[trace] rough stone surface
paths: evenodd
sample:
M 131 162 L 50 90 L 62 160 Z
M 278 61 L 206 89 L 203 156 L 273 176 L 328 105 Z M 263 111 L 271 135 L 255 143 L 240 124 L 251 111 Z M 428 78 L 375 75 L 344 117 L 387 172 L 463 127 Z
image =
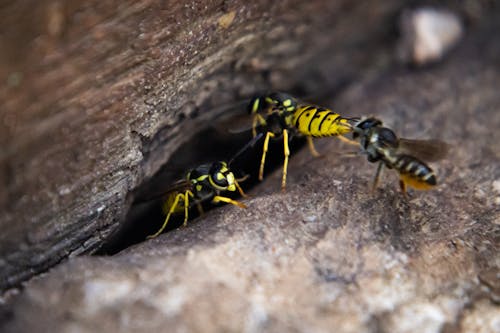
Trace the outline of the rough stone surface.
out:
M 279 193 L 280 171 L 274 173 L 252 190 L 253 198 L 246 200 L 248 210 L 227 206 L 213 210 L 182 228 L 129 248 L 114 256 L 74 258 L 29 282 L 21 294 L 12 298 L 3 312 L 3 330 L 8 332 L 55 331 L 95 332 L 100 331 L 151 332 L 155 331 L 194 332 L 500 332 L 499 287 L 500 193 L 497 186 L 500 179 L 500 112 L 500 75 L 500 43 L 496 41 L 500 28 L 496 22 L 469 34 L 455 52 L 440 65 L 418 71 L 393 68 L 381 75 L 365 76 L 331 101 L 322 101 L 347 115 L 377 115 L 404 137 L 443 139 L 454 146 L 448 158 L 432 165 L 436 170 L 440 184 L 435 190 L 411 193 L 407 199 L 398 192 L 396 173 L 386 171 L 379 187 L 373 194 L 369 189 L 375 167 L 362 158 L 341 157 L 341 152 L 349 149 L 334 139 L 322 139 L 317 147 L 326 157 L 315 159 L 305 150 L 293 154 L 289 169 L 289 184 L 287 193 Z

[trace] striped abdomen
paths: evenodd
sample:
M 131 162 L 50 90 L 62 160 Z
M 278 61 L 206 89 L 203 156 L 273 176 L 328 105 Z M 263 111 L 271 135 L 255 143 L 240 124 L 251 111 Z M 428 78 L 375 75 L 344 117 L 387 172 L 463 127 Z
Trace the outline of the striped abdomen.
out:
M 307 136 L 318 137 L 334 136 L 348 133 L 352 131 L 352 127 L 349 123 L 349 119 L 343 118 L 338 114 L 328 109 L 312 106 L 300 106 L 295 111 L 292 118 L 292 125 L 302 134 Z
M 394 163 L 393 166 L 400 174 L 400 179 L 404 184 L 417 189 L 424 190 L 429 189 L 437 184 L 435 175 L 432 169 L 423 162 L 412 156 L 406 155 L 400 155 Z

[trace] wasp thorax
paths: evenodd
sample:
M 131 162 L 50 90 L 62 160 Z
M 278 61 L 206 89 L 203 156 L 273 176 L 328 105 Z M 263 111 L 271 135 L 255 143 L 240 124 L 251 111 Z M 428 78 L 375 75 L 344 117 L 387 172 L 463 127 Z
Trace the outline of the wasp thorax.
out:
M 398 145 L 398 139 L 396 135 L 393 131 L 388 128 L 380 128 L 378 131 L 378 138 L 377 138 L 379 142 L 390 146 L 397 147 Z

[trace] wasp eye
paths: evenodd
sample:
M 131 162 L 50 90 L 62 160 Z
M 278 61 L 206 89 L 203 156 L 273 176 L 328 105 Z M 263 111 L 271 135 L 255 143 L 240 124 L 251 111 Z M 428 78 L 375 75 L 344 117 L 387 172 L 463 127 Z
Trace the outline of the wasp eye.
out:
M 294 97 L 288 94 L 284 93 L 273 93 L 269 95 L 269 98 L 277 107 L 282 108 L 288 111 L 293 111 L 297 107 L 297 103 Z
M 223 187 L 227 187 L 228 183 L 227 176 L 230 172 L 228 168 L 226 163 L 222 162 L 216 162 L 211 166 L 210 171 L 209 170 L 213 182 L 218 186 Z
M 373 118 L 368 118 L 360 122 L 356 125 L 356 127 L 364 130 L 382 125 L 382 123 L 379 119 Z

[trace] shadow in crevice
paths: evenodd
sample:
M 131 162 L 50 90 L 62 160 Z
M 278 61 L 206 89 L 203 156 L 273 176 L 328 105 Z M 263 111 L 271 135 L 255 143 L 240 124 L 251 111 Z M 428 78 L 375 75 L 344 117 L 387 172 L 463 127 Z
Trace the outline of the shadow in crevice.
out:
M 165 217 L 162 211 L 162 205 L 165 198 L 165 194 L 177 180 L 184 179 L 189 170 L 201 164 L 219 161 L 228 161 L 244 146 L 252 139 L 251 130 L 236 134 L 224 133 L 219 129 L 213 128 L 207 128 L 180 147 L 173 155 L 169 162 L 153 176 L 132 193 L 133 203 L 118 231 L 113 234 L 102 246 L 96 255 L 112 255 L 134 244 L 144 241 L 148 235 L 154 234 L 163 224 Z M 248 179 L 240 184 L 246 193 L 258 182 L 258 172 L 262 151 L 263 140 L 262 138 L 235 159 L 230 167 L 238 178 L 248 175 Z M 283 159 L 283 139 L 270 140 L 269 152 L 266 159 L 265 174 L 269 174 L 273 169 L 282 167 Z M 164 232 L 178 228 L 183 222 L 184 214 L 173 214 Z M 304 144 L 304 140 L 295 137 L 291 143 L 292 155 Z M 200 215 L 194 206 L 189 213 L 189 221 Z M 208 202 L 202 204 L 205 212 L 216 207 Z M 237 198 L 239 194 L 225 192 L 224 196 Z
M 113 234 L 101 247 L 96 255 L 109 255 L 114 254 L 134 244 L 144 241 L 148 235 L 154 234 L 163 224 L 165 217 L 162 210 L 164 195 L 177 180 L 184 179 L 189 170 L 204 163 L 211 163 L 217 161 L 228 161 L 244 146 L 252 139 L 250 127 L 252 118 L 237 116 L 229 119 L 222 117 L 193 137 L 176 151 L 164 167 L 150 179 L 145 181 L 137 190 L 130 194 L 133 198 L 133 203 L 118 231 Z M 258 172 L 262 154 L 263 138 L 250 147 L 235 159 L 230 167 L 236 177 L 249 176 L 241 185 L 244 191 L 248 192 L 258 182 Z M 303 96 L 302 101 L 314 100 L 320 103 L 335 96 L 351 84 L 353 78 L 344 78 L 340 77 L 327 89 L 295 89 L 291 94 L 295 96 Z M 270 141 L 265 167 L 265 176 L 270 174 L 274 169 L 283 167 L 283 138 L 278 138 Z M 178 228 L 183 222 L 183 214 L 176 214 L 170 219 L 165 232 Z M 290 143 L 291 157 L 305 144 L 305 139 L 296 137 Z M 190 221 L 199 215 L 196 209 L 191 209 L 189 215 Z M 214 207 L 209 203 L 204 203 L 203 207 L 205 211 Z M 224 195 L 231 197 L 238 194 L 225 192 Z M 241 127 L 240 120 L 244 121 L 245 126 Z M 235 129 L 237 133 L 233 133 L 230 129 Z M 313 95 L 305 92 L 314 91 Z M 279 192 L 279 187 L 274 189 Z

